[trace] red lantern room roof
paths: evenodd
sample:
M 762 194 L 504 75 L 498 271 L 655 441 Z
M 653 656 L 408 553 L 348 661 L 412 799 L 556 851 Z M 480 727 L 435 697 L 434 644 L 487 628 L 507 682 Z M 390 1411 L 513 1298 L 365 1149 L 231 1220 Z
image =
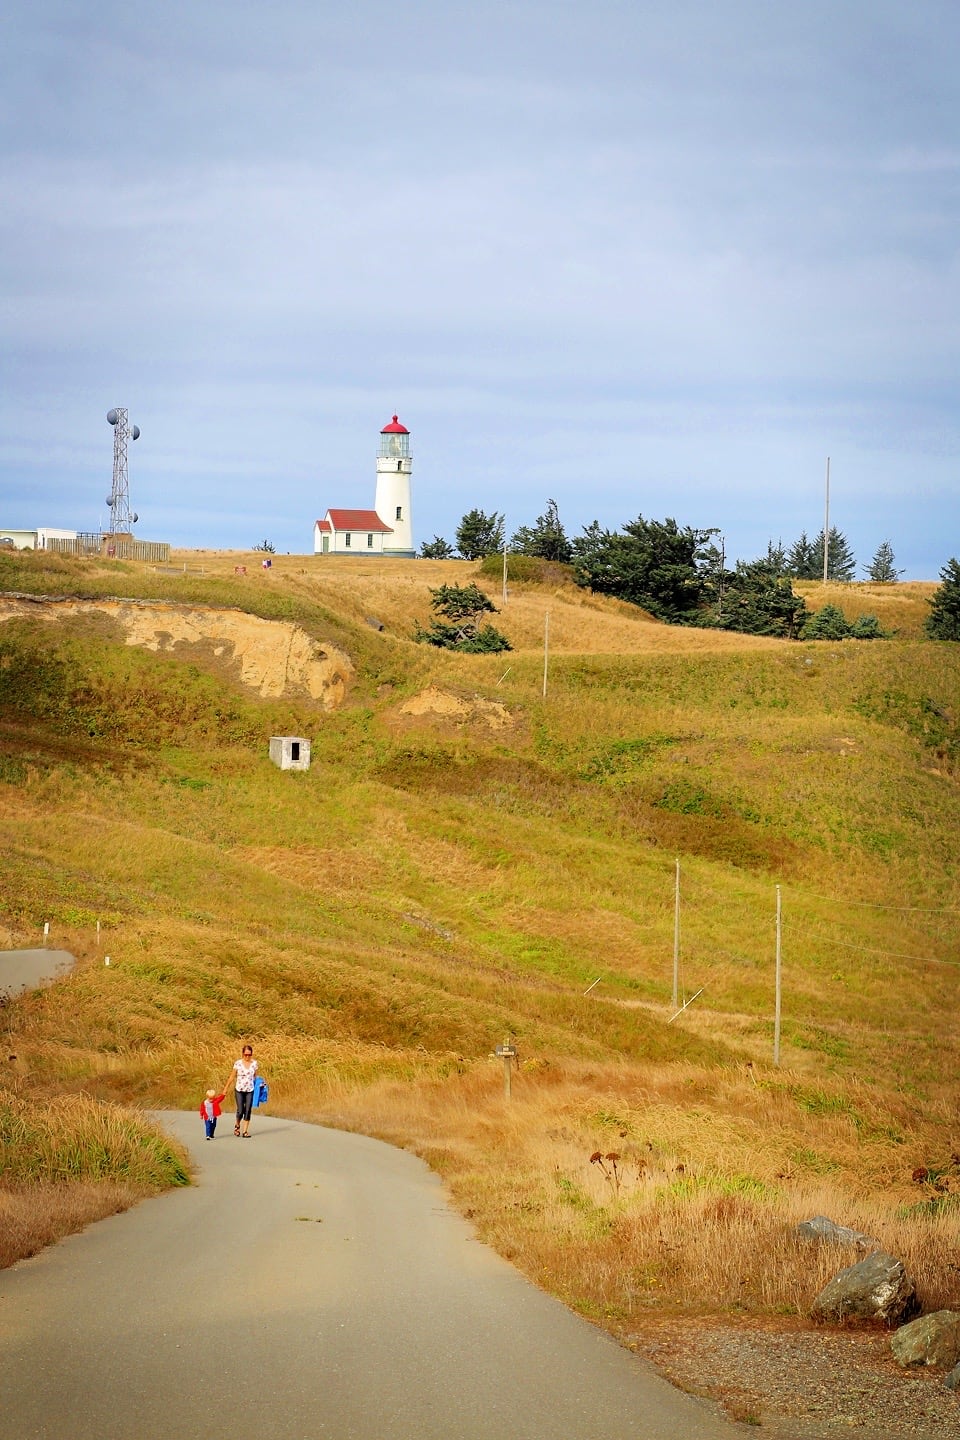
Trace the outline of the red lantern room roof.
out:
M 398 416 L 394 414 L 390 423 L 383 427 L 381 434 L 409 434 L 407 428 L 398 422 Z

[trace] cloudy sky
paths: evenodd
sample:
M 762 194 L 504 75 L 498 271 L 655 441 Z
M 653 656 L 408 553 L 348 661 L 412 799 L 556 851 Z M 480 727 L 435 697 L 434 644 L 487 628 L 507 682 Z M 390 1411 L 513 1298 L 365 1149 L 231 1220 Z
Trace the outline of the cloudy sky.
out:
M 748 559 L 823 525 L 826 457 L 831 459 L 831 519 L 848 537 L 862 569 L 887 538 L 908 578 L 931 579 L 960 548 L 960 263 L 960 5 L 950 0 L 477 0 L 229 0 L 98 0 L 8 0 L 0 24 L 0 525 L 106 526 L 113 446 L 105 411 L 123 404 L 143 431 L 130 453 L 130 487 L 141 536 L 182 545 L 312 550 L 312 523 L 330 506 L 373 506 L 377 434 L 395 410 L 412 431 L 415 537 L 449 537 L 468 508 L 505 511 L 508 531 L 533 521 L 553 496 L 569 535 L 595 519 L 614 529 L 639 515 L 722 530 L 729 557 Z

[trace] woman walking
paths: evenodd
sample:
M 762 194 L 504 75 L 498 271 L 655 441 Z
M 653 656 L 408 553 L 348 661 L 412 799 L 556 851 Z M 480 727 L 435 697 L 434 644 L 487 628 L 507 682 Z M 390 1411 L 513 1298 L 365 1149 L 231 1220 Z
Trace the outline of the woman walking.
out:
M 242 1056 L 235 1061 L 227 1084 L 223 1087 L 226 1092 L 232 1084 L 235 1090 L 236 1110 L 236 1121 L 233 1135 L 249 1139 L 249 1130 L 254 1094 L 255 1082 L 258 1070 L 258 1061 L 253 1058 L 253 1047 L 247 1043 L 242 1049 Z

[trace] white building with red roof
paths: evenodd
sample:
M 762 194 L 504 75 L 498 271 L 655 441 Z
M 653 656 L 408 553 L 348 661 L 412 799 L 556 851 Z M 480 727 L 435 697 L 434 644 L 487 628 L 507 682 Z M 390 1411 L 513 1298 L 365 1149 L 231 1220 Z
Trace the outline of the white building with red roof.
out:
M 392 420 L 381 432 L 376 464 L 375 509 L 330 508 L 322 519 L 315 521 L 314 550 L 316 554 L 377 555 L 400 558 L 412 558 L 416 553 L 413 538 L 411 500 L 412 463 L 409 432 L 393 414 Z

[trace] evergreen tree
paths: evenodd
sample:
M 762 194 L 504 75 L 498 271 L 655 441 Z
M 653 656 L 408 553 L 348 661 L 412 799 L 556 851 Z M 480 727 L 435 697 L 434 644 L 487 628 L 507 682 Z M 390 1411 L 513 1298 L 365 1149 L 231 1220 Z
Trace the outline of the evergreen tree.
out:
M 421 558 L 442 559 L 451 558 L 454 554 L 454 548 L 442 537 L 435 535 L 431 542 L 422 541 L 420 552 Z
M 831 604 L 827 604 L 810 616 L 803 628 L 802 639 L 813 639 L 838 640 L 846 638 L 850 635 L 850 626 L 839 608 Z
M 856 639 L 877 639 L 888 638 L 887 633 L 882 628 L 877 617 L 870 614 L 861 614 L 853 623 L 850 630 L 850 637 Z
M 951 558 L 940 572 L 941 585 L 930 602 L 931 612 L 925 623 L 926 633 L 933 639 L 960 641 L 960 562 L 955 558 Z
M 788 573 L 788 566 L 787 553 L 781 539 L 774 544 L 771 538 L 768 542 L 766 554 L 763 558 L 763 562 L 768 566 L 772 574 L 778 577 Z
M 880 545 L 866 571 L 867 578 L 874 583 L 891 583 L 896 581 L 905 571 L 896 569 L 894 565 L 895 558 L 892 546 L 888 540 L 884 540 Z
M 424 629 L 417 623 L 414 637 L 417 642 L 467 653 L 489 653 L 512 649 L 509 642 L 493 625 L 479 623 L 484 613 L 498 613 L 494 605 L 474 582 L 467 586 L 446 585 L 430 590 L 434 618 L 429 629 Z
M 458 551 L 463 558 L 470 560 L 481 559 L 487 555 L 502 550 L 504 543 L 504 515 L 497 512 L 488 515 L 479 509 L 473 509 L 462 518 L 455 534 Z
M 572 548 L 559 519 L 558 508 L 555 500 L 549 498 L 545 514 L 538 517 L 534 527 L 520 527 L 511 539 L 510 548 L 515 553 L 568 564 L 572 556 Z
M 849 582 L 855 578 L 856 562 L 853 552 L 845 536 L 834 527 L 830 528 L 828 540 L 828 550 L 827 579 L 842 582 Z M 818 572 L 812 578 L 823 578 L 823 536 L 822 531 L 813 544 L 814 559 Z
M 822 538 L 821 536 L 819 569 L 816 568 L 815 551 L 804 530 L 799 538 L 790 548 L 786 555 L 785 573 L 792 578 L 803 580 L 822 578 Z

